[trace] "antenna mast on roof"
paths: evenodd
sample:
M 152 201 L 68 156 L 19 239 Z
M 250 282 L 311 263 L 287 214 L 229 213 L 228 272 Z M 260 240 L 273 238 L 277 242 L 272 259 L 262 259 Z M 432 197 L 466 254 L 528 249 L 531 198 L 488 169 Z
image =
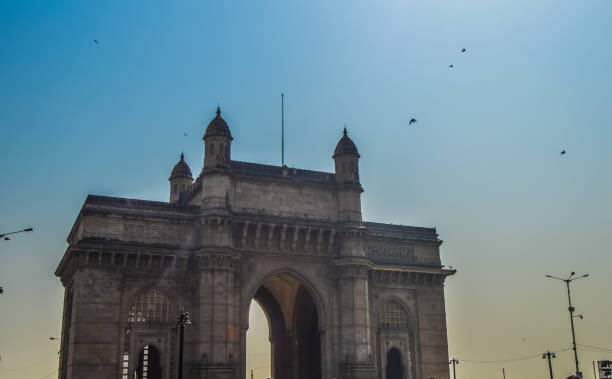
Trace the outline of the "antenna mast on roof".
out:
M 284 167 L 284 93 L 282 93 L 281 96 L 281 153 L 282 157 L 281 164 L 282 162 L 282 167 Z

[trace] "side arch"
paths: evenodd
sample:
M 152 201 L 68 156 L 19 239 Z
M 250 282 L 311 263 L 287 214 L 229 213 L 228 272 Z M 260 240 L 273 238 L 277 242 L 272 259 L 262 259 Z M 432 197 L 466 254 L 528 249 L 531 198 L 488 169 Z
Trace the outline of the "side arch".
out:
M 392 293 L 387 293 L 374 299 L 370 312 L 373 322 L 373 335 L 376 345 L 375 349 L 379 368 L 379 376 L 384 379 L 394 379 L 398 372 L 392 370 L 395 374 L 387 371 L 389 354 L 394 348 L 400 353 L 402 370 L 401 379 L 413 379 L 418 378 L 417 368 L 420 360 L 420 353 L 417 312 L 414 308 L 416 304 L 411 304 L 403 298 Z M 405 321 L 402 321 L 402 316 L 393 314 L 398 308 L 404 313 Z M 391 310 L 391 314 L 384 315 L 380 313 Z

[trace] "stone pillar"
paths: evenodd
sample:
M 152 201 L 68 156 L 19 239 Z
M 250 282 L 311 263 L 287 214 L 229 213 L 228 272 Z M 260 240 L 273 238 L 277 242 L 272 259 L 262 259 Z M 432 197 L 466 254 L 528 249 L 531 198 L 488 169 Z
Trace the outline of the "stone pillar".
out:
M 203 245 L 196 254 L 198 263 L 198 276 L 197 301 L 199 308 L 194 322 L 198 333 L 196 343 L 196 361 L 192 368 L 192 377 L 202 379 L 235 379 L 239 378 L 240 340 L 240 327 L 238 313 L 238 294 L 236 290 L 234 264 L 239 256 L 231 250 L 231 223 L 227 220 L 216 217 L 204 220 Z
M 108 378 L 115 377 L 119 374 L 118 349 L 117 342 L 119 337 L 121 284 L 112 274 L 90 269 L 78 269 L 72 279 L 70 298 L 71 310 L 64 315 L 69 314 L 71 320 L 65 320 L 64 327 L 69 329 L 61 331 L 64 337 L 68 337 L 69 341 L 62 340 L 63 347 L 60 358 L 62 379 L 91 378 Z
M 376 367 L 372 352 L 369 311 L 368 278 L 368 272 L 370 268 L 370 263 L 365 257 L 365 252 L 363 248 L 363 237 L 361 231 L 355 230 L 345 234 L 342 252 L 342 258 L 336 260 L 337 272 L 337 287 L 339 303 L 340 337 L 340 350 L 338 375 L 340 379 L 371 379 L 376 377 Z

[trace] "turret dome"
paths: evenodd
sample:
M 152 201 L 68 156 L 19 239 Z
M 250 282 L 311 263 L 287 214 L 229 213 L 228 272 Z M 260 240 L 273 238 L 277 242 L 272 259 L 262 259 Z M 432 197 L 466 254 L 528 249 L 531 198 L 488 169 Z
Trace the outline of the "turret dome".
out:
M 225 120 L 221 116 L 221 112 L 219 106 L 216 112 L 216 116 L 210 122 L 205 132 L 203 139 L 205 139 L 210 136 L 225 136 L 233 139 L 230 132 L 229 128 Z
M 343 135 L 339 141 L 335 149 L 333 157 L 334 158 L 341 155 L 355 155 L 358 157 L 360 157 L 356 146 L 352 140 L 348 137 L 346 128 L 344 128 Z
M 171 175 L 169 179 L 170 180 L 178 178 L 185 178 L 193 180 L 192 174 L 190 169 L 187 163 L 185 162 L 183 153 L 181 153 L 180 159 L 179 161 L 174 167 L 171 173 Z

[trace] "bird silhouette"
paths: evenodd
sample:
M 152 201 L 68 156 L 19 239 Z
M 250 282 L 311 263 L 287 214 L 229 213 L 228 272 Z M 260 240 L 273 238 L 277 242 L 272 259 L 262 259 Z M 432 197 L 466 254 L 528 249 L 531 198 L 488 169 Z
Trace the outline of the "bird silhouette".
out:
M 186 133 L 182 133 L 185 135 L 183 136 L 188 136 L 188 134 Z
M 466 49 L 464 48 L 462 48 L 461 52 L 464 53 L 466 52 Z
M 564 151 L 563 149 L 560 153 L 560 155 L 565 155 L 566 153 L 565 149 Z
M 99 44 L 99 41 L 95 39 L 92 41 L 96 44 Z
M 455 66 L 451 64 L 452 65 L 447 66 L 450 68 L 453 68 Z
M 410 126 L 417 123 L 417 120 L 415 118 L 411 118 L 409 122 L 409 126 Z

